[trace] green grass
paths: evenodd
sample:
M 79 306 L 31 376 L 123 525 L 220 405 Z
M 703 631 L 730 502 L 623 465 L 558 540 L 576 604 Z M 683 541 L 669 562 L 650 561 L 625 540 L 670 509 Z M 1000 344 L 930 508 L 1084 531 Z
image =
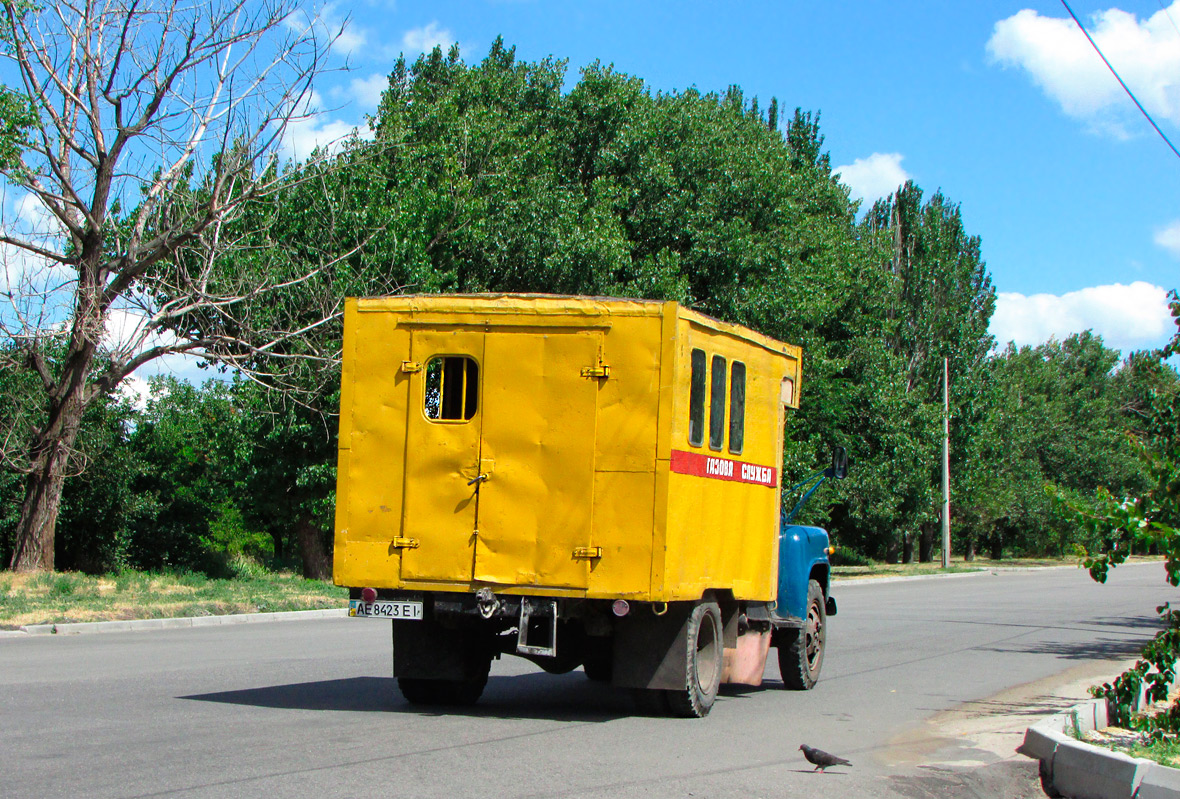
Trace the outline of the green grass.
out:
M 29 575 L 9 573 L 0 575 L 0 629 L 14 629 L 24 625 L 37 624 L 218 615 L 343 607 L 347 601 L 347 590 L 322 581 L 308 580 L 291 573 L 272 573 L 260 568 L 237 568 L 237 579 L 212 579 L 202 574 L 132 572 L 95 576 L 73 573 L 45 573 Z
M 1175 768 L 1180 767 L 1180 740 L 1173 738 L 1165 738 L 1149 744 L 1132 744 L 1126 752 L 1132 756 L 1149 759 L 1164 766 Z

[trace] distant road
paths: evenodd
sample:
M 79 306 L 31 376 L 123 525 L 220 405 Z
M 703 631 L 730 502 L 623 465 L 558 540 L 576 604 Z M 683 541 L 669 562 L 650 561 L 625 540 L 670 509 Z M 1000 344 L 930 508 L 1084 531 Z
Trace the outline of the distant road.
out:
M 1154 607 L 1178 596 L 1164 581 L 1162 564 L 1118 567 L 1105 587 L 1075 569 L 986 574 L 914 581 L 836 585 L 840 614 L 831 621 L 828 653 L 820 685 L 805 694 L 782 690 L 773 663 L 763 689 L 725 690 L 706 720 L 634 717 L 628 695 L 588 681 L 580 672 L 551 676 L 514 657 L 496 662 L 482 703 L 467 712 L 433 712 L 409 707 L 391 679 L 389 622 L 337 619 L 147 632 L 0 639 L 0 794 L 9 799 L 60 797 L 411 797 L 418 799 L 561 797 L 742 797 L 898 797 L 1037 796 L 1032 763 L 1019 759 L 969 769 L 963 765 L 999 759 L 965 741 L 938 738 L 928 723 L 939 712 L 989 704 L 968 704 L 1083 666 L 1128 656 L 1155 631 Z M 851 759 L 855 767 L 814 775 L 797 748 L 803 741 Z

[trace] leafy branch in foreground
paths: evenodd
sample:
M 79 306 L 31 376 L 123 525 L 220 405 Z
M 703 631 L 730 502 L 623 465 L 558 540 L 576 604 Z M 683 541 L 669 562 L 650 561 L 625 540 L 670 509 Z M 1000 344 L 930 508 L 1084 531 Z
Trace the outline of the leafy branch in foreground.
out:
M 1173 586 L 1180 586 L 1180 414 L 1176 390 L 1152 395 L 1141 438 L 1135 442 L 1149 479 L 1148 488 L 1137 496 L 1118 499 L 1105 489 L 1099 489 L 1090 508 L 1080 508 L 1056 491 L 1055 498 L 1075 521 L 1107 542 L 1106 551 L 1094 555 L 1081 550 L 1082 562 L 1096 581 L 1105 583 L 1110 570 L 1127 561 L 1132 544 L 1161 553 L 1165 559 L 1166 580 Z M 1173 610 L 1168 603 L 1157 608 L 1164 626 L 1144 649 L 1136 664 L 1110 683 L 1090 688 L 1093 696 L 1107 699 L 1112 723 L 1146 733 L 1150 737 L 1180 733 L 1180 700 L 1158 714 L 1137 713 L 1140 692 L 1148 703 L 1165 701 L 1176 675 L 1176 665 L 1180 655 L 1180 611 Z M 1180 297 L 1172 291 L 1170 306 L 1178 331 L 1168 346 L 1157 354 L 1161 362 L 1180 350 Z

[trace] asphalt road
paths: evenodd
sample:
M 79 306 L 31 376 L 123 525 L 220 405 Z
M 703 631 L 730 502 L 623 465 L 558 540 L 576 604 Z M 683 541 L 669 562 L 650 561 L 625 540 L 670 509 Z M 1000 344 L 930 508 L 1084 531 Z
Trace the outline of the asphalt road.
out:
M 467 712 L 430 712 L 407 706 L 390 677 L 389 622 L 340 619 L 128 633 L 0 638 L 0 795 L 7 797 L 480 797 L 712 797 L 1031 797 L 1039 795 L 1031 761 L 997 756 L 935 727 L 934 720 L 963 708 L 1010 705 L 1022 685 L 1050 682 L 1071 669 L 1126 657 L 1155 630 L 1154 608 L 1177 593 L 1164 583 L 1161 564 L 1121 566 L 1102 587 L 1075 569 L 977 575 L 902 582 L 836 584 L 841 613 L 831 621 L 827 659 L 819 686 L 805 694 L 782 690 L 774 664 L 762 689 L 724 690 L 710 716 L 700 721 L 635 716 L 628 695 L 588 681 L 579 671 L 554 677 L 515 657 L 496 662 L 482 704 Z M 814 774 L 797 749 L 803 741 L 853 761 L 853 768 Z

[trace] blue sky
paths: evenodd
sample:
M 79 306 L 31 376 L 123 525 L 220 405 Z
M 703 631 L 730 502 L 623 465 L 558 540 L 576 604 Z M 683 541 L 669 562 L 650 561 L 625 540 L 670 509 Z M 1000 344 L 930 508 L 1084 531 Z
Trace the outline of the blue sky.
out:
M 458 42 L 466 61 L 480 60 L 498 34 L 527 61 L 551 56 L 568 60 L 568 86 L 577 80 L 579 68 L 597 59 L 644 80 L 652 91 L 720 91 L 735 83 L 765 106 L 774 95 L 784 107 L 818 111 L 831 160 L 856 195 L 874 199 L 908 178 L 961 204 L 968 231 L 978 235 L 1000 299 L 992 330 L 1002 342 L 1034 343 L 1091 327 L 1122 350 L 1158 346 L 1171 334 L 1164 293 L 1180 284 L 1180 160 L 1142 118 L 1059 2 L 744 2 L 547 2 L 523 0 L 361 0 L 323 5 L 319 13 L 328 24 L 348 22 L 334 52 L 351 69 L 326 75 L 316 86 L 320 114 L 295 129 L 289 145 L 295 153 L 363 125 L 399 52 L 411 59 L 426 48 Z M 1125 0 L 1119 5 L 1072 0 L 1071 6 L 1164 132 L 1180 147 L 1180 1 Z

